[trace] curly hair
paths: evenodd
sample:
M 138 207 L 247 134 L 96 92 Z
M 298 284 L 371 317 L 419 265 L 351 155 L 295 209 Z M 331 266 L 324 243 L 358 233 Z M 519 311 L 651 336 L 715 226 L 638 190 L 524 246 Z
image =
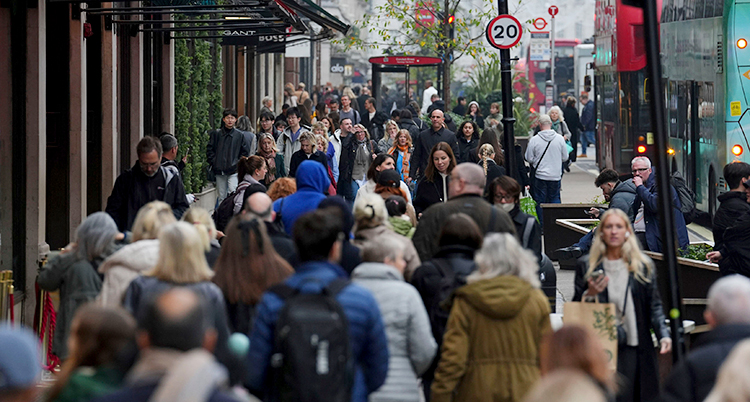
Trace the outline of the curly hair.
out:
M 278 179 L 271 184 L 267 192 L 268 196 L 274 201 L 278 199 L 282 198 L 295 193 L 297 190 L 296 182 L 294 178 L 283 177 Z

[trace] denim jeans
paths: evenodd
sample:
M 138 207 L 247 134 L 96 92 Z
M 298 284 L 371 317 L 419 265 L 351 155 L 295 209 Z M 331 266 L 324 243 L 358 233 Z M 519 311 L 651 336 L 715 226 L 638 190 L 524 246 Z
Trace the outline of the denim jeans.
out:
M 217 209 L 221 201 L 226 198 L 228 194 L 236 190 L 238 183 L 238 175 L 239 174 L 235 173 L 231 175 L 216 175 L 216 184 L 218 195 L 216 205 Z
M 542 209 L 539 204 L 546 203 L 561 203 L 560 193 L 561 187 L 561 181 L 549 181 L 536 178 L 533 187 L 532 186 L 533 197 L 536 202 L 536 210 L 539 221 L 543 223 Z
M 579 247 L 583 253 L 583 254 L 587 254 L 589 251 L 593 242 L 593 239 L 596 227 L 581 238 L 578 242 L 573 245 L 575 247 Z
M 581 154 L 587 154 L 588 143 L 589 144 L 595 145 L 595 135 L 594 131 L 583 131 L 580 136 L 580 140 L 582 148 Z

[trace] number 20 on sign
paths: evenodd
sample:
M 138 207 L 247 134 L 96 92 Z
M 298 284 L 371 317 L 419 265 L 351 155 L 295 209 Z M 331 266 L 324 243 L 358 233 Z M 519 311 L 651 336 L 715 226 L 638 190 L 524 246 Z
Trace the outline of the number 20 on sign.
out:
M 510 49 L 519 43 L 523 32 L 522 26 L 516 18 L 510 15 L 504 14 L 493 18 L 487 26 L 486 35 L 488 42 L 494 47 L 500 49 Z

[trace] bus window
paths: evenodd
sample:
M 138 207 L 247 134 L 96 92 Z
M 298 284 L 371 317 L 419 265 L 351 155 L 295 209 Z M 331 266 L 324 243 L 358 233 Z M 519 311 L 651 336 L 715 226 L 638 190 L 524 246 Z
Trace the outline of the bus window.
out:
M 675 81 L 670 81 L 667 87 L 668 111 L 668 115 L 669 137 L 680 138 L 678 127 L 678 100 L 677 85 Z
M 715 114 L 714 105 L 714 90 L 713 83 L 704 83 L 699 87 L 698 102 L 699 107 L 698 114 L 700 129 L 699 133 L 701 142 L 711 144 L 715 144 L 714 137 Z
M 721 0 L 715 0 L 715 6 L 713 16 L 715 17 L 719 17 L 723 16 L 723 10 L 724 2 Z
M 674 21 L 683 21 L 685 18 L 685 10 L 684 6 L 685 1 L 683 0 L 676 0 L 675 3 L 675 11 L 676 13 L 674 17 Z
M 705 2 L 704 10 L 703 14 L 703 18 L 710 18 L 714 16 L 714 0 L 704 0 Z M 718 1 L 722 1 L 724 0 L 720 0 Z
M 684 0 L 685 14 L 685 18 L 686 20 L 695 18 L 694 15 L 695 4 L 695 0 Z
M 704 14 L 705 0 L 695 0 L 695 9 L 694 14 L 695 12 L 694 18 L 699 19 L 704 17 Z

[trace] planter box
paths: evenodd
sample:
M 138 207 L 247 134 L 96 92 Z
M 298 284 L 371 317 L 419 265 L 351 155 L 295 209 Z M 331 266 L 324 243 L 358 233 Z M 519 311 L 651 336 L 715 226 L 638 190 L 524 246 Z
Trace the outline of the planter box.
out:
M 581 233 L 575 229 L 557 224 L 557 219 L 566 219 L 585 220 L 589 217 L 583 212 L 593 207 L 599 208 L 606 207 L 605 205 L 589 203 L 585 204 L 540 204 L 543 210 L 544 242 L 544 251 L 547 256 L 554 261 L 557 260 L 554 251 L 559 248 L 570 246 L 578 241 L 588 230 Z M 559 261 L 561 269 L 575 269 L 575 260 L 563 260 Z
M 217 191 L 213 184 L 209 184 L 208 186 L 204 188 L 202 192 L 194 194 L 197 200 L 190 206 L 196 206 L 201 207 L 211 212 L 215 209 L 215 206 L 218 195 Z

